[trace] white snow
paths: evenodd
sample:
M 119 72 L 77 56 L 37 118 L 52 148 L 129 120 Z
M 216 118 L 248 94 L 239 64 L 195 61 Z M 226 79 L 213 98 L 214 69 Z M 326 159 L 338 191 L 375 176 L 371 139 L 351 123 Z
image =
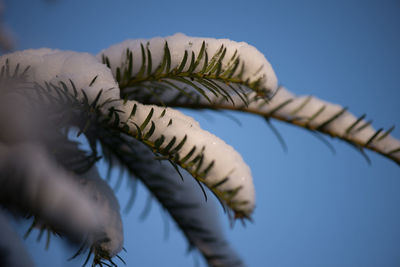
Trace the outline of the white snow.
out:
M 312 96 L 296 96 L 290 92 L 285 88 L 280 88 L 272 99 L 267 103 L 263 100 L 259 100 L 252 102 L 247 109 L 256 110 L 267 115 L 276 108 L 287 101 L 292 100 L 281 108 L 275 111 L 274 115 L 290 120 L 294 118 L 301 121 L 307 122 L 310 127 L 316 128 L 321 125 L 340 112 L 344 107 L 324 101 Z M 368 122 L 362 119 L 351 131 L 347 133 L 347 129 L 356 122 L 358 118 L 346 110 L 344 113 L 326 125 L 326 129 L 337 136 L 346 138 L 360 144 L 364 144 L 377 132 L 370 124 L 360 130 L 358 129 Z M 382 152 L 387 153 L 395 149 L 400 147 L 400 142 L 389 135 L 383 139 L 378 140 L 385 132 L 381 132 L 370 145 Z M 400 153 L 396 152 L 396 156 L 400 157 Z M 317 116 L 317 112 L 324 108 Z M 250 98 L 254 97 L 254 93 L 252 93 Z
M 95 57 L 87 53 L 81 53 L 70 51 L 66 51 L 54 50 L 46 48 L 40 49 L 33 49 L 16 52 L 4 55 L 0 57 L 0 66 L 4 66 L 8 59 L 11 75 L 18 64 L 20 65 L 20 72 L 28 66 L 30 67 L 28 71 L 28 81 L 36 82 L 42 85 L 46 82 L 56 85 L 60 85 L 61 80 L 70 87 L 70 80 L 73 81 L 81 98 L 83 97 L 81 90 L 85 91 L 86 95 L 88 96 L 89 102 L 92 102 L 100 91 L 103 90 L 102 95 L 99 101 L 99 104 L 108 99 L 119 99 L 119 88 L 109 69 L 98 61 Z M 90 84 L 97 75 L 95 82 L 90 87 Z
M 294 119 L 299 122 L 305 124 L 314 129 L 328 121 L 329 119 L 338 114 L 343 110 L 342 106 L 324 101 L 314 96 L 297 96 L 281 86 L 276 92 L 272 99 L 268 101 L 261 99 L 253 92 L 249 93 L 248 96 L 250 103 L 248 107 L 243 106 L 243 109 L 252 112 L 269 117 L 280 118 L 287 121 Z M 341 115 L 326 125 L 324 128 L 334 135 L 348 140 L 357 144 L 365 144 L 375 135 L 376 131 L 371 125 L 368 125 L 366 120 L 359 121 L 356 126 L 352 128 L 350 132 L 346 131 L 359 119 L 348 111 L 344 111 Z M 368 145 L 383 153 L 388 153 L 400 147 L 400 141 L 389 135 L 382 139 L 378 139 L 386 133 L 383 131 Z M 221 107 L 230 107 L 233 105 L 228 101 L 224 100 L 217 105 Z M 235 103 L 240 103 L 240 98 L 236 95 L 231 95 Z M 397 158 L 400 158 L 400 151 L 391 154 Z M 207 101 L 202 101 L 201 104 L 208 105 Z
M 229 180 L 217 189 L 224 191 L 234 189 L 239 186 L 243 187 L 232 201 L 248 201 L 248 203 L 241 206 L 240 210 L 249 216 L 254 207 L 254 190 L 250 170 L 241 157 L 233 148 L 209 132 L 202 130 L 196 121 L 178 111 L 168 108 L 164 117 L 160 114 L 166 109 L 155 106 L 146 106 L 134 101 L 129 101 L 125 104 L 121 101 L 117 101 L 110 104 L 117 109 L 124 110 L 125 114 L 120 114 L 121 123 L 127 120 L 134 104 L 138 106 L 136 115 L 129 119 L 129 124 L 132 131 L 136 131 L 134 124 L 141 125 L 151 108 L 155 109 L 152 119 L 157 126 L 150 141 L 154 141 L 163 134 L 165 137 L 164 148 L 175 135 L 177 139 L 176 146 L 187 134 L 187 140 L 179 155 L 182 159 L 195 145 L 197 148 L 196 152 L 189 160 L 193 159 L 204 147 L 204 161 L 199 171 L 204 170 L 212 161 L 216 162 L 207 175 L 206 185 L 210 186 L 229 176 Z M 89 102 L 93 101 L 99 91 L 105 90 L 99 102 L 109 99 L 119 100 L 119 89 L 109 69 L 104 65 L 99 63 L 96 58 L 86 53 L 80 53 L 47 49 L 27 50 L 6 55 L 0 58 L 0 65 L 4 65 L 8 58 L 11 71 L 20 63 L 20 70 L 29 65 L 28 80 L 39 83 L 50 82 L 56 84 L 63 80 L 68 85 L 70 79 L 74 82 L 77 88 L 84 90 L 89 98 Z M 158 48 L 164 48 L 165 39 L 170 45 L 172 61 L 172 68 L 179 64 L 184 50 L 198 52 L 204 39 L 207 44 L 207 51 L 212 55 L 223 43 L 227 48 L 227 56 L 223 63 L 227 61 L 237 49 L 241 56 L 252 59 L 247 62 L 244 77 L 251 80 L 264 77 L 265 86 L 272 89 L 276 86 L 276 78 L 270 65 L 262 55 L 255 48 L 243 43 L 237 43 L 232 41 L 189 37 L 179 34 L 165 38 L 156 38 L 149 41 L 149 47 L 152 51 L 154 68 L 162 58 L 163 49 L 157 55 Z M 126 47 L 125 43 L 109 49 L 110 61 L 121 60 Z M 143 41 L 128 41 L 130 49 L 138 49 Z M 262 64 L 264 70 L 255 74 Z M 134 64 L 139 64 L 136 57 L 141 55 L 135 55 Z M 98 76 L 95 82 L 90 86 L 92 79 Z M 150 122 L 144 132 L 150 128 Z
M 277 78 L 272 67 L 263 54 L 254 47 L 244 42 L 237 42 L 226 39 L 219 39 L 187 36 L 181 33 L 162 38 L 158 37 L 150 39 L 143 39 L 127 40 L 101 51 L 97 56 L 100 61 L 103 55 L 108 57 L 114 74 L 117 67 L 124 66 L 126 55 L 126 49 L 133 51 L 133 75 L 138 73 L 142 62 L 142 58 L 141 45 L 150 50 L 152 58 L 152 72 L 159 66 L 163 59 L 165 42 L 167 42 L 170 50 L 171 58 L 171 69 L 179 66 L 184 56 L 184 52 L 188 51 L 188 59 L 183 71 L 188 70 L 193 51 L 197 58 L 204 40 L 206 46 L 206 50 L 209 56 L 208 63 L 213 56 L 222 46 L 226 48 L 226 54 L 222 62 L 223 67 L 227 67 L 236 50 L 240 60 L 244 63 L 243 80 L 255 81 L 261 78 L 263 87 L 272 91 L 275 91 L 277 87 Z M 205 58 L 204 55 L 194 72 L 198 72 L 202 69 Z
M 140 126 L 146 118 L 152 107 L 154 111 L 151 121 L 155 122 L 156 128 L 149 140 L 154 142 L 162 135 L 166 138 L 161 148 L 165 147 L 173 137 L 177 137 L 174 147 L 187 135 L 187 139 L 179 154 L 180 159 L 184 158 L 195 145 L 196 151 L 188 160 L 188 162 L 196 157 L 203 147 L 204 161 L 199 171 L 201 172 L 206 169 L 209 164 L 214 160 L 214 164 L 206 176 L 205 184 L 211 186 L 229 176 L 229 180 L 217 189 L 224 191 L 232 190 L 239 186 L 242 187 L 232 201 L 247 201 L 247 203 L 239 206 L 239 210 L 249 216 L 255 207 L 255 194 L 251 171 L 238 152 L 232 147 L 214 135 L 200 128 L 198 122 L 178 111 L 173 109 L 167 108 L 164 116 L 160 117 L 165 108 L 152 105 L 143 105 L 133 100 L 127 102 L 127 108 L 126 112 L 130 112 L 129 108 L 133 103 L 138 105 L 138 112 L 128 120 L 128 124 L 132 132 L 136 132 L 136 128 L 134 124 Z M 143 132 L 145 133 L 152 127 L 150 121 Z M 172 124 L 168 123 L 172 120 Z
M 230 66 L 232 57 L 236 52 L 245 69 L 240 80 L 252 82 L 261 80 L 261 88 L 277 94 L 268 102 L 260 99 L 252 102 L 246 109 L 269 117 L 274 110 L 273 116 L 289 121 L 293 119 L 305 123 L 314 130 L 342 111 L 342 107 L 310 96 L 296 96 L 284 88 L 277 91 L 277 79 L 274 71 L 264 55 L 254 47 L 246 43 L 222 39 L 190 37 L 180 33 L 171 36 L 148 39 L 128 40 L 101 51 L 96 57 L 86 53 L 55 50 L 46 48 L 26 50 L 0 56 L 0 67 L 5 66 L 7 61 L 11 76 L 18 63 L 20 71 L 29 66 L 27 74 L 28 81 L 43 85 L 47 82 L 56 85 L 63 82 L 69 86 L 71 79 L 78 90 L 79 100 L 83 100 L 83 91 L 87 96 L 90 104 L 102 90 L 98 104 L 114 99 L 100 110 L 105 114 L 110 107 L 124 111 L 120 114 L 120 127 L 126 122 L 132 134 L 137 132 L 136 126 L 141 126 L 152 109 L 154 113 L 143 133 L 148 132 L 153 122 L 156 127 L 149 141 L 154 142 L 162 136 L 166 137 L 161 150 L 175 137 L 174 149 L 186 135 L 186 142 L 178 153 L 179 159 L 184 158 L 195 146 L 197 151 L 185 162 L 188 163 L 201 153 L 204 157 L 202 164 L 196 173 L 201 173 L 213 162 L 214 164 L 204 179 L 206 186 L 211 187 L 225 178 L 230 178 L 216 189 L 224 193 L 241 188 L 231 201 L 235 212 L 241 215 L 250 216 L 255 206 L 255 192 L 250 169 L 238 152 L 225 142 L 209 132 L 202 129 L 195 120 L 174 109 L 150 105 L 144 105 L 134 100 L 129 100 L 125 103 L 120 98 L 120 91 L 115 78 L 117 67 L 126 67 L 126 49 L 133 51 L 133 64 L 132 75 L 137 75 L 142 64 L 142 44 L 148 60 L 148 51 L 151 51 L 152 61 L 151 73 L 161 64 L 164 54 L 164 47 L 167 41 L 171 56 L 171 70 L 179 66 L 186 50 L 189 57 L 182 71 L 188 70 L 193 55 L 197 57 L 204 41 L 209 59 L 222 47 L 227 49 L 222 64 L 223 69 Z M 119 205 L 111 189 L 99 176 L 94 168 L 81 177 L 74 177 L 58 166 L 53 161 L 41 147 L 34 144 L 25 143 L 11 146 L 0 143 L 0 170 L 8 170 L 10 167 L 20 171 L 14 180 L 5 181 L 6 177 L 0 177 L 0 196 L 12 192 L 21 192 L 20 209 L 26 209 L 37 213 L 41 219 L 72 230 L 82 235 L 89 233 L 99 250 L 113 257 L 123 248 L 123 231 Z M 357 121 L 357 117 L 346 111 L 324 127 L 330 133 L 359 144 L 365 144 L 376 133 L 372 126 L 358 129 L 367 122 L 362 120 L 348 133 L 347 129 Z M 382 133 L 370 145 L 385 154 L 400 147 L 400 142 L 391 136 L 378 140 Z M 107 56 L 111 65 L 111 70 L 101 63 L 102 56 Z M 169 101 L 174 95 L 166 91 L 160 98 Z M 194 71 L 199 73 L 205 61 L 204 56 Z M 231 94 L 235 104 L 242 102 L 237 95 Z M 213 96 L 210 91 L 205 90 L 207 95 L 214 101 L 221 101 Z M 249 99 L 257 99 L 257 94 L 249 91 Z M 133 106 L 137 106 L 136 115 L 130 116 Z M 187 166 L 187 170 L 194 172 L 193 167 Z M 171 81 L 183 88 L 179 81 Z M 231 105 L 231 103 L 222 101 L 222 105 Z M 198 103 L 208 104 L 204 99 Z M 231 91 L 226 85 L 222 85 L 226 90 Z M 396 152 L 396 157 L 400 158 L 400 152 Z M 204 252 L 208 249 L 205 243 Z M 10 132 L 4 132 L 13 137 Z M 283 103 L 287 104 L 278 109 Z M 240 70 L 241 64 L 235 74 Z M 224 238 L 215 234 L 220 239 Z

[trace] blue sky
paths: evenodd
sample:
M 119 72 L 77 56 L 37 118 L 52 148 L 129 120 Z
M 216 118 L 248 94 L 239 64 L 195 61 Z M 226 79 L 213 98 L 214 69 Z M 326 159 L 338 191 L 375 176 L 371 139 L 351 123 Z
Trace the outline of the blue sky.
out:
M 278 1 L 236 0 L 170 1 L 155 0 L 141 1 L 124 0 L 104 1 L 57 0 L 53 1 L 25 0 L 5 0 L 5 21 L 16 35 L 19 49 L 46 47 L 97 53 L 102 49 L 126 39 L 170 35 L 176 32 L 182 32 L 188 35 L 222 38 L 248 42 L 265 54 L 275 68 L 280 83 L 297 94 L 309 94 L 346 106 L 357 116 L 367 112 L 376 128 L 398 126 L 392 134 L 400 139 L 400 48 L 400 4 L 399 0 L 367 1 L 344 0 L 330 1 Z M 252 169 L 257 193 L 257 206 L 252 223 L 243 228 L 239 223 L 231 230 L 222 211 L 221 215 L 228 238 L 249 266 L 400 266 L 400 260 L 400 167 L 379 155 L 368 153 L 372 161 L 371 167 L 352 147 L 332 139 L 337 154 L 332 154 L 326 146 L 306 131 L 280 123 L 275 124 L 289 145 L 289 152 L 285 153 L 263 120 L 254 116 L 231 113 L 242 121 L 241 127 L 224 115 L 211 112 L 191 113 L 207 129 L 235 147 Z M 138 219 L 148 193 L 141 189 L 132 212 L 124 216 L 127 255 L 122 254 L 130 266 L 193 266 L 193 257 L 187 254 L 185 241 L 172 222 L 169 240 L 164 240 L 164 220 L 156 204 L 144 222 Z M 54 242 L 49 252 L 44 251 L 44 242 L 36 243 L 33 235 L 26 241 L 39 266 L 75 266 L 80 262 L 65 263 L 65 259 L 73 254 L 70 250 L 65 251 L 62 243 Z M 118 194 L 123 205 L 128 193 L 123 189 Z

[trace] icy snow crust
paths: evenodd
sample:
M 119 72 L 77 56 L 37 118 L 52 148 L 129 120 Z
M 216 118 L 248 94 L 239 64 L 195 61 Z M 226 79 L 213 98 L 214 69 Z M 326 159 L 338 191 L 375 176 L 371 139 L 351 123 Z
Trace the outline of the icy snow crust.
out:
M 236 51 L 238 52 L 239 58 L 244 64 L 243 80 L 255 81 L 261 78 L 263 87 L 272 91 L 275 91 L 277 87 L 277 78 L 272 67 L 263 54 L 259 52 L 256 48 L 244 42 L 237 42 L 226 39 L 222 39 L 195 37 L 187 36 L 181 33 L 162 38 L 158 37 L 150 39 L 142 39 L 128 40 L 101 51 L 97 56 L 100 61 L 103 55 L 108 57 L 114 74 L 116 72 L 116 68 L 125 65 L 126 54 L 126 50 L 129 49 L 133 52 L 133 68 L 132 75 L 138 74 L 142 61 L 141 46 L 148 47 L 151 52 L 152 58 L 152 73 L 161 64 L 164 54 L 164 46 L 167 41 L 170 50 L 171 58 L 171 69 L 179 66 L 184 56 L 184 50 L 188 52 L 188 60 L 182 71 L 187 71 L 189 67 L 190 58 L 193 51 L 196 56 L 199 54 L 203 41 L 206 43 L 206 50 L 209 56 L 209 60 L 220 49 L 222 45 L 227 48 L 225 57 L 222 62 L 223 67 L 227 67 L 229 62 Z M 193 72 L 197 72 L 201 70 L 205 59 L 203 57 L 199 64 Z

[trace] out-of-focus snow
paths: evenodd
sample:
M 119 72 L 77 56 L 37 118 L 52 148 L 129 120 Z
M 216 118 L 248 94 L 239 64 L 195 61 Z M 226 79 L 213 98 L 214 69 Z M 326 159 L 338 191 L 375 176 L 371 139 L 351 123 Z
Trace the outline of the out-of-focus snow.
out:
M 78 180 L 85 195 L 91 198 L 99 207 L 96 212 L 101 216 L 101 221 L 99 221 L 99 228 L 93 239 L 94 242 L 98 242 L 101 250 L 107 252 L 109 257 L 113 257 L 121 251 L 123 246 L 123 229 L 120 211 L 120 207 L 118 201 L 115 196 L 113 191 L 105 181 L 100 176 L 95 166 L 93 166 L 88 172 L 80 176 Z
M 99 206 L 90 199 L 83 191 L 80 185 L 74 181 L 64 170 L 59 167 L 49 158 L 47 154 L 39 145 L 26 143 L 11 145 L 0 144 L 0 198 L 2 205 L 15 212 L 28 212 L 36 216 L 45 223 L 63 232 L 67 232 L 73 238 L 81 237 L 89 233 L 97 231 L 99 223 L 103 219 L 97 212 Z
M 83 90 L 91 103 L 102 89 L 102 94 L 98 102 L 100 104 L 108 99 L 119 99 L 119 88 L 109 69 L 98 61 L 95 57 L 87 53 L 81 53 L 70 51 L 63 51 L 44 48 L 39 49 L 32 49 L 11 53 L 0 57 L 0 66 L 5 66 L 7 59 L 11 74 L 19 63 L 20 72 L 29 66 L 27 81 L 34 82 L 42 85 L 46 82 L 59 86 L 61 81 L 68 85 L 73 94 L 72 87 L 69 80 L 73 81 L 81 98 L 83 97 L 82 90 Z

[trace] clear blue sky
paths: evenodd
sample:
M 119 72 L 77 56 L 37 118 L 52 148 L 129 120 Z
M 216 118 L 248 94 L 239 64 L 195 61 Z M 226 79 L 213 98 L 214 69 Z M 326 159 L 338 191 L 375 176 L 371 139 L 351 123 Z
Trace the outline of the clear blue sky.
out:
M 310 94 L 347 106 L 357 115 L 367 112 L 377 128 L 398 125 L 392 134 L 400 139 L 400 0 L 368 1 L 364 0 L 310 1 L 204 0 L 200 1 L 154 0 L 139 1 L 129 0 L 100 1 L 62 0 L 50 1 L 28 0 L 5 0 L 5 20 L 17 36 L 18 49 L 46 47 L 90 52 L 95 53 L 106 47 L 129 38 L 164 36 L 179 32 L 189 35 L 232 39 L 250 43 L 264 53 L 274 66 L 280 82 L 296 94 Z M 368 153 L 372 160 L 372 166 L 368 165 L 361 155 L 344 143 L 332 140 L 337 154 L 332 154 L 327 147 L 306 131 L 279 123 L 275 124 L 289 145 L 289 153 L 284 153 L 278 142 L 262 119 L 253 116 L 233 114 L 243 122 L 241 127 L 225 116 L 209 112 L 195 114 L 201 125 L 226 141 L 238 150 L 252 169 L 257 193 L 257 205 L 253 224 L 248 224 L 245 228 L 238 224 L 232 229 L 228 228 L 227 219 L 221 213 L 227 236 L 250 267 L 269 266 L 275 267 L 306 266 L 346 267 L 359 266 L 400 266 L 400 167 L 379 155 Z M 193 266 L 193 258 L 186 253 L 186 243 L 172 222 L 169 240 L 164 241 L 164 222 L 158 207 L 154 205 L 149 217 L 143 222 L 138 219 L 148 193 L 140 189 L 139 198 L 131 212 L 124 216 L 127 254 L 122 254 L 130 266 Z M 63 246 L 55 242 L 49 252 L 44 251 L 45 242 L 35 243 L 35 234 L 28 239 L 30 250 L 34 252 L 38 266 L 76 266 L 81 262 L 63 263 L 73 252 L 58 252 Z M 119 193 L 122 206 L 128 195 L 122 189 Z

